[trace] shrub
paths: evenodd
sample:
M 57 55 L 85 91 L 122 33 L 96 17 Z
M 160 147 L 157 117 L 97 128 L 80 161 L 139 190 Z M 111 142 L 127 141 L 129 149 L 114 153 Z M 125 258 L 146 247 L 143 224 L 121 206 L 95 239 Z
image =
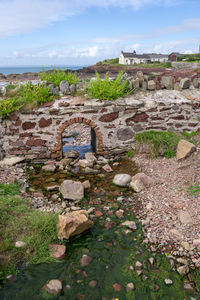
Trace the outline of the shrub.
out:
M 118 74 L 115 80 L 111 81 L 109 81 L 109 75 L 108 72 L 103 80 L 102 81 L 98 73 L 96 71 L 96 80 L 92 80 L 86 85 L 85 90 L 88 95 L 92 98 L 97 98 L 101 100 L 114 100 L 120 97 L 130 94 L 129 84 L 127 80 L 123 81 L 122 80 L 123 72 L 118 73 Z
M 33 85 L 29 83 L 25 85 L 21 85 L 21 91 L 20 95 L 24 104 L 31 103 L 35 101 L 39 104 L 43 104 L 52 100 L 54 96 L 50 93 L 50 88 L 45 86 L 44 85 L 44 84 L 37 85 Z
M 0 100 L 0 117 L 1 115 L 4 119 L 5 118 L 11 114 L 13 112 L 18 110 L 22 107 L 22 103 L 21 105 L 20 102 L 18 98 L 19 97 L 14 97 L 12 98 L 8 98 L 4 100 Z
M 47 73 L 43 70 L 41 74 L 40 75 L 40 79 L 43 81 L 47 81 L 52 83 L 56 86 L 59 86 L 60 82 L 64 80 L 68 82 L 70 84 L 68 85 L 75 84 L 79 81 L 79 79 L 76 74 L 76 73 L 69 72 L 67 73 L 63 70 L 57 70 L 54 68 L 52 72 Z

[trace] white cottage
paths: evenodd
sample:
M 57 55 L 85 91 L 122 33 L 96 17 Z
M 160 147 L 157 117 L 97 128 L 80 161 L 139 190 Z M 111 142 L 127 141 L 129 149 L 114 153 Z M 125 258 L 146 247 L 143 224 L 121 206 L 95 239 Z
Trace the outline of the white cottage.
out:
M 160 62 L 167 62 L 168 60 L 168 55 L 158 54 L 153 53 L 151 54 L 136 54 L 136 50 L 131 53 L 129 53 L 121 51 L 121 53 L 119 59 L 119 64 L 130 65 L 143 63 Z

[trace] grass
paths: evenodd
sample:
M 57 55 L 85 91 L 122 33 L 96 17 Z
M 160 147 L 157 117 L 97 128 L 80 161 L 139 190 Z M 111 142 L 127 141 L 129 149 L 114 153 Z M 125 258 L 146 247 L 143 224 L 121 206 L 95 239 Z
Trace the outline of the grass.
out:
M 200 60 L 200 54 L 198 53 L 194 54 L 184 54 L 179 57 L 178 56 L 178 61 L 181 62 L 198 62 L 199 64 Z
M 3 281 L 8 274 L 14 274 L 17 272 L 17 268 L 21 263 L 25 261 L 27 265 L 30 264 L 38 264 L 44 262 L 54 261 L 49 255 L 48 247 L 53 241 L 58 243 L 57 236 L 57 232 L 56 227 L 58 215 L 54 214 L 45 213 L 32 209 L 29 204 L 27 199 L 23 199 L 18 195 L 19 191 L 19 186 L 16 184 L 8 185 L 4 184 L 0 184 L 0 237 L 1 235 L 0 244 L 0 280 Z M 22 248 L 15 248 L 15 242 L 19 240 L 25 242 L 25 246 Z
M 183 137 L 172 132 L 156 131 L 148 131 L 146 132 L 140 133 L 135 136 L 135 142 L 140 144 L 141 143 L 145 143 L 149 144 L 152 158 L 153 157 L 157 157 L 160 155 L 162 155 L 168 158 L 175 156 L 176 148 L 178 144 L 178 143 L 182 138 Z
M 193 185 L 190 185 L 188 189 L 188 192 L 190 196 L 198 197 L 200 193 L 200 182 L 197 183 Z
M 119 72 L 115 80 L 111 81 L 109 79 L 109 75 L 108 73 L 106 74 L 104 79 L 102 81 L 98 73 L 96 71 L 96 80 L 91 80 L 87 85 L 86 83 L 85 92 L 92 98 L 96 98 L 102 100 L 114 100 L 120 97 L 122 97 L 127 95 L 131 93 L 130 89 L 129 88 L 129 84 L 127 80 L 122 81 L 123 72 Z
M 140 133 L 135 136 L 135 142 L 139 144 L 147 144 L 149 145 L 150 153 L 152 157 L 157 157 L 160 155 L 165 157 L 168 158 L 174 157 L 176 153 L 176 149 L 179 142 L 182 139 L 188 140 L 190 142 L 195 144 L 196 142 L 191 138 L 198 134 L 198 132 L 194 131 L 190 133 L 189 133 L 185 131 L 181 134 L 182 133 L 177 133 L 165 131 L 145 131 L 147 132 Z
M 119 64 L 119 58 L 112 58 L 114 59 L 109 59 L 102 61 L 101 61 L 97 63 L 98 66 L 105 65 L 123 66 L 124 66 L 133 68 L 131 67 L 139 68 L 137 67 L 146 68 L 170 68 L 171 66 L 171 62 L 159 63 L 161 62 L 154 62 L 146 64 L 142 64 L 127 65 Z

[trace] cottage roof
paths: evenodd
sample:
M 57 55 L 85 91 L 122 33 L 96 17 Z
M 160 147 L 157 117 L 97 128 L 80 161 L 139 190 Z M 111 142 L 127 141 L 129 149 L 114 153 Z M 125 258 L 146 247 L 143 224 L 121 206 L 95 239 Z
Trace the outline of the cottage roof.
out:
M 149 55 L 145 54 L 141 54 L 129 53 L 123 52 L 124 57 L 127 58 L 143 58 L 150 59 Z

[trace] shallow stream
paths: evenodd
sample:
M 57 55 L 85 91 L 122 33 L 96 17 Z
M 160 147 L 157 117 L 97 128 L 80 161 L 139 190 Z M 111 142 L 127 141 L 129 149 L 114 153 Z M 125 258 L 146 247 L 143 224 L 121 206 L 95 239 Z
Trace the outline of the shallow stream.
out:
M 27 266 L 22 266 L 15 282 L 6 284 L 4 288 L 0 291 L 0 299 L 9 300 L 41 300 L 45 299 L 94 300 L 121 300 L 126 299 L 151 300 L 163 299 L 170 300 L 180 300 L 187 299 L 189 300 L 200 299 L 200 280 L 199 271 L 193 271 L 184 276 L 179 275 L 175 269 L 176 265 L 176 261 L 174 259 L 175 267 L 172 266 L 170 262 L 171 257 L 165 255 L 153 253 L 142 243 L 143 239 L 143 233 L 141 224 L 136 216 L 141 207 L 138 197 L 132 191 L 127 188 L 116 187 L 112 182 L 115 173 L 127 173 L 133 176 L 137 171 L 137 166 L 130 160 L 126 158 L 118 161 L 119 165 L 111 165 L 114 171 L 113 173 L 108 173 L 104 172 L 102 177 L 80 173 L 58 171 L 53 174 L 44 176 L 39 165 L 30 173 L 30 181 L 31 187 L 37 191 L 41 191 L 47 194 L 46 186 L 60 184 L 66 179 L 73 179 L 83 181 L 89 179 L 92 187 L 86 192 L 85 197 L 78 205 L 82 208 L 87 209 L 91 207 L 95 207 L 95 211 L 102 214 L 93 214 L 94 225 L 91 230 L 83 235 L 77 237 L 66 241 L 67 252 L 66 256 L 62 261 L 46 264 Z M 42 288 L 50 279 L 58 279 L 62 280 L 63 287 L 62 292 L 59 296 L 52 296 L 46 293 Z M 121 225 L 124 221 L 131 220 L 136 221 L 137 227 L 136 231 L 127 231 L 127 228 Z M 83 254 L 89 255 L 92 259 L 91 263 L 87 267 L 82 267 L 80 261 Z M 191 282 L 193 289 L 188 291 L 183 289 L 183 284 Z M 141 274 L 138 273 L 135 264 L 139 260 L 143 265 L 141 270 Z M 131 291 L 127 291 L 125 286 L 129 283 L 133 283 L 135 288 Z M 124 211 L 123 217 L 119 219 L 116 215 L 116 211 L 120 209 Z M 93 279 L 97 282 L 96 286 L 92 288 L 89 284 Z M 173 280 L 171 285 L 166 285 L 165 279 Z M 113 284 L 118 284 L 118 291 L 114 290 Z M 149 258 L 153 258 L 153 263 L 149 262 Z

